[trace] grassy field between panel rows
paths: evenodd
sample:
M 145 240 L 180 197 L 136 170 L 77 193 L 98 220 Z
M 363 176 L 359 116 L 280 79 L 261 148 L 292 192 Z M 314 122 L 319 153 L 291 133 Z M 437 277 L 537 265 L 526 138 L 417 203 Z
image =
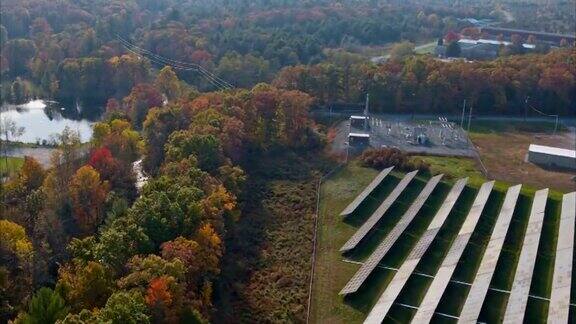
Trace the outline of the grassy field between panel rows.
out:
M 437 236 L 417 267 L 416 272 L 434 275 L 438 269 L 469 210 L 479 187 L 486 180 L 476 168 L 475 161 L 468 158 L 419 157 L 431 164 L 432 174 L 445 173 L 443 180 L 433 192 L 413 221 L 360 290 L 351 296 L 344 298 L 337 294 L 359 268 L 361 263 L 376 249 L 424 186 L 429 176 L 418 176 L 400 196 L 378 224 L 376 230 L 352 253 L 343 256 L 338 250 L 371 214 L 402 178 L 402 173 L 392 172 L 368 199 L 368 203 L 348 219 L 344 220 L 338 215 L 345 207 L 378 174 L 376 170 L 362 167 L 355 160 L 323 182 L 320 195 L 318 239 L 315 282 L 313 289 L 312 323 L 361 323 L 395 274 L 395 270 L 385 269 L 399 267 L 428 225 L 444 199 L 452 184 L 461 177 L 469 177 L 469 182 Z M 535 189 L 524 185 L 513 218 L 513 224 L 508 232 L 491 287 L 506 290 L 511 288 Z M 487 245 L 509 184 L 497 181 L 475 232 L 465 250 L 462 260 L 470 260 L 457 266 L 453 279 L 468 282 L 473 281 L 482 256 Z M 540 244 L 531 293 L 546 298 L 550 296 L 552 274 L 554 262 L 561 192 L 550 191 L 542 237 L 545 243 Z M 438 311 L 458 317 L 470 287 L 451 282 L 442 298 Z M 421 302 L 432 279 L 413 274 L 397 299 L 401 303 L 417 306 Z M 482 321 L 492 322 L 500 320 L 506 307 L 507 295 L 490 290 L 480 317 Z M 528 316 L 538 322 L 545 322 L 548 306 L 546 301 L 530 298 Z M 401 306 L 393 305 L 386 322 L 407 322 L 413 317 L 415 310 Z M 440 322 L 456 322 L 446 317 L 435 316 L 434 320 Z

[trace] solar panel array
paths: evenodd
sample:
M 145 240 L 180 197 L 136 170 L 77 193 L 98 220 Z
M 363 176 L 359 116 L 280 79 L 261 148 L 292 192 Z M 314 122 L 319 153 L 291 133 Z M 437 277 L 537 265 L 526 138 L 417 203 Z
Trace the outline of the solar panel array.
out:
M 480 188 L 455 239 L 452 241 L 440 267 L 435 274 L 421 274 L 415 271 L 423 257 L 432 245 L 442 227 L 449 223 L 448 218 L 467 184 L 467 179 L 460 179 L 453 186 L 434 216 L 425 232 L 420 236 L 399 268 L 394 275 L 375 305 L 371 310 L 364 323 L 381 323 L 388 315 L 393 305 L 404 306 L 416 310 L 412 323 L 429 323 L 435 314 L 455 319 L 460 323 L 477 323 L 488 292 L 493 278 L 497 270 L 498 261 L 502 253 L 507 235 L 511 231 L 514 214 L 521 190 L 521 185 L 513 186 L 508 189 L 478 267 L 468 293 L 464 300 L 460 314 L 456 315 L 438 313 L 437 308 L 459 264 L 465 251 L 490 199 L 494 181 L 484 183 Z M 531 283 L 533 278 L 544 220 L 548 195 L 548 188 L 535 192 L 530 213 L 513 279 L 512 288 L 507 299 L 503 323 L 520 323 L 524 321 Z M 570 300 L 574 254 L 576 218 L 576 191 L 563 196 L 560 218 L 548 315 L 548 323 L 567 323 L 569 319 Z M 441 180 L 442 175 L 431 178 L 426 185 L 392 229 L 340 292 L 340 296 L 357 292 L 412 222 Z M 406 175 L 395 189 L 343 247 L 340 251 L 347 251 L 354 248 L 374 227 L 415 176 L 416 171 Z M 424 297 L 420 305 L 408 305 L 398 302 L 398 298 L 414 274 L 433 277 L 431 284 L 426 289 Z
M 340 250 L 342 252 L 349 251 L 355 248 L 360 242 L 373 228 L 401 194 L 416 175 L 418 171 L 414 171 L 405 175 L 403 179 L 400 182 L 384 201 L 370 217 L 342 247 Z
M 391 172 L 394 167 L 389 167 L 380 172 L 373 180 L 354 200 L 341 212 L 340 216 L 347 216 L 353 213 L 365 200 L 382 182 L 387 175 Z
M 390 232 L 385 239 L 376 249 L 341 291 L 340 294 L 344 295 L 356 292 L 386 254 L 415 217 L 441 179 L 443 175 L 437 175 L 430 180 L 406 212 Z
M 437 306 L 456 268 L 458 262 L 464 251 L 484 209 L 494 185 L 494 180 L 483 184 L 480 189 L 466 218 L 456 238 L 452 244 L 449 251 L 435 277 L 430 285 L 422 302 L 413 319 L 414 323 L 427 323 L 431 320 Z
M 522 323 L 523 321 L 535 264 L 536 260 L 541 232 L 544 220 L 545 210 L 548 194 L 548 189 L 544 189 L 536 192 L 531 211 L 517 267 L 503 322 L 506 323 Z
M 509 188 L 495 225 L 487 247 L 482 258 L 480 265 L 475 277 L 460 315 L 460 321 L 468 323 L 476 323 L 478 318 L 492 279 L 509 228 L 522 185 L 517 185 Z
M 567 323 L 569 318 L 569 310 L 572 275 L 572 268 L 574 253 L 574 233 L 576 225 L 576 192 L 563 195 L 563 200 L 556 253 L 551 296 L 548 317 L 548 323 Z
M 386 289 L 368 315 L 364 323 L 379 324 L 383 321 L 391 307 L 406 283 L 416 268 L 421 258 L 430 246 L 442 226 L 446 220 L 466 184 L 468 178 L 458 180 L 454 185 L 428 227 L 425 233 L 421 236 L 419 240 L 413 248 L 405 261 L 396 273 L 392 280 L 388 285 Z

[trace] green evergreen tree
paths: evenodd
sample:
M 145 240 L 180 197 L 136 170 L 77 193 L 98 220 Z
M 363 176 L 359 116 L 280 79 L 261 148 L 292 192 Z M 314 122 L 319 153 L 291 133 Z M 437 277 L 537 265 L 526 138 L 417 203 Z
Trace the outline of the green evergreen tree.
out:
M 28 311 L 20 317 L 21 323 L 28 324 L 49 324 L 54 323 L 58 320 L 63 319 L 68 314 L 69 309 L 66 305 L 64 300 L 60 295 L 49 288 L 44 287 L 39 290 L 32 298 L 28 306 Z

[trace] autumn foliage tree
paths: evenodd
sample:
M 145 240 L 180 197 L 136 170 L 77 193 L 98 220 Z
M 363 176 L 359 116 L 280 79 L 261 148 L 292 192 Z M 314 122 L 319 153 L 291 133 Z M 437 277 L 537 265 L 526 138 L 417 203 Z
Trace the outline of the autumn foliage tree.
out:
M 210 308 L 212 297 L 212 281 L 220 271 L 220 262 L 223 252 L 222 241 L 211 225 L 207 224 L 200 228 L 195 236 L 194 240 L 178 237 L 174 241 L 168 242 L 162 245 L 162 257 L 169 260 L 182 260 L 187 267 L 188 296 L 193 300 L 193 304 L 198 308 L 202 310 L 205 315 Z
M 25 230 L 25 228 L 13 222 L 2 219 L 0 221 L 0 297 L 3 299 L 0 303 L 0 319 L 9 317 L 15 311 L 14 307 L 18 305 L 22 299 L 27 297 L 32 292 L 32 278 L 31 267 L 34 253 L 32 243 Z
M 110 186 L 110 189 L 118 192 L 131 201 L 136 197 L 135 177 L 132 170 L 130 163 L 126 163 L 113 157 L 111 151 L 105 147 L 101 147 L 93 150 L 90 155 L 88 164 L 98 171 L 102 179 L 109 182 Z
M 123 99 L 123 104 L 131 120 L 132 124 L 135 129 L 141 129 L 143 123 L 149 110 L 153 107 L 158 107 L 162 106 L 163 102 L 161 93 L 153 86 L 145 83 L 142 83 L 137 85 L 133 88 L 128 96 Z
M 168 105 L 167 107 L 159 108 L 152 108 L 149 112 L 143 126 L 143 135 L 147 144 L 145 150 L 146 150 L 143 161 L 144 166 L 147 171 L 153 174 L 157 172 L 164 158 L 165 154 L 164 146 L 172 132 L 183 129 L 188 121 L 186 116 L 182 112 L 181 106 Z
M 14 204 L 26 199 L 26 197 L 32 193 L 32 191 L 37 190 L 42 184 L 46 175 L 46 173 L 42 166 L 32 157 L 25 156 L 24 162 L 17 175 L 2 185 L 3 189 L 0 195 L 3 199 L 3 203 Z
M 93 127 L 94 128 L 92 141 L 96 147 L 106 147 L 110 152 L 114 158 L 126 163 L 130 163 L 134 161 L 138 158 L 142 144 L 141 139 L 138 133 L 132 129 L 130 122 L 122 119 L 113 119 L 109 121 L 96 123 Z
M 351 101 L 356 102 L 364 102 L 366 92 L 370 93 L 370 107 L 372 111 L 418 112 L 425 113 L 433 112 L 454 113 L 461 111 L 463 99 L 467 99 L 467 105 L 474 105 L 474 111 L 479 114 L 520 114 L 524 112 L 526 96 L 543 112 L 551 114 L 571 115 L 576 107 L 576 82 L 576 68 L 568 63 L 576 60 L 576 51 L 567 49 L 557 49 L 545 55 L 529 55 L 506 57 L 491 61 L 465 62 L 443 62 L 427 57 L 414 57 L 401 62 L 389 61 L 383 64 L 357 63 L 353 69 L 353 77 Z M 343 68 L 335 67 L 335 71 L 322 68 L 323 64 L 309 66 L 289 67 L 281 71 L 273 82 L 278 88 L 304 91 L 314 97 L 317 103 L 324 106 L 334 102 L 349 102 L 341 92 L 333 91 L 336 95 L 333 99 L 325 93 L 334 83 L 336 90 L 344 83 Z M 450 32 L 447 37 L 451 44 L 457 44 L 458 35 Z
M 73 215 L 79 228 L 81 233 L 86 234 L 90 234 L 94 232 L 103 219 L 104 215 L 104 204 L 109 187 L 108 182 L 100 180 L 100 175 L 92 166 L 83 166 L 76 172 L 71 181 L 70 186 L 70 196 L 72 201 Z
M 180 81 L 175 73 L 170 66 L 165 66 L 158 74 L 155 80 L 154 85 L 161 93 L 165 95 L 168 100 L 174 100 L 180 97 L 182 91 Z
M 90 155 L 88 164 L 98 171 L 100 175 L 103 179 L 108 180 L 112 179 L 117 174 L 119 166 L 119 162 L 113 157 L 109 149 L 105 147 L 101 147 L 93 150 Z
M 108 298 L 112 294 L 114 286 L 112 270 L 97 262 L 91 261 L 85 263 L 75 259 L 75 262 L 63 266 L 59 269 L 58 278 L 56 289 L 72 308 L 75 312 L 84 309 L 90 309 L 102 307 Z
M 171 291 L 170 286 L 174 279 L 173 277 L 162 276 L 152 279 L 146 292 L 145 299 L 146 303 L 151 310 L 152 316 L 159 321 L 170 323 L 178 323 L 178 314 L 174 314 L 174 310 L 171 309 L 174 302 L 174 297 Z

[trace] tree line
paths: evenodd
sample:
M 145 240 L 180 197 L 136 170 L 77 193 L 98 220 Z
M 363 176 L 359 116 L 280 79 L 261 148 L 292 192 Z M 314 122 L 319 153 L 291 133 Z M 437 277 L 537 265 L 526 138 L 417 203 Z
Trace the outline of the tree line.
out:
M 281 71 L 272 83 L 281 88 L 299 90 L 312 95 L 318 105 L 327 106 L 336 103 L 358 103 L 364 101 L 366 93 L 370 93 L 371 109 L 375 112 L 420 113 L 431 113 L 458 114 L 461 110 L 464 99 L 479 114 L 523 114 L 528 105 L 545 113 L 573 116 L 576 109 L 576 51 L 572 49 L 562 49 L 543 55 L 509 56 L 486 62 L 467 62 L 463 61 L 445 62 L 428 56 L 406 56 L 378 65 L 352 61 L 326 62 L 315 65 L 287 67 Z M 525 103 L 529 96 L 529 104 Z

